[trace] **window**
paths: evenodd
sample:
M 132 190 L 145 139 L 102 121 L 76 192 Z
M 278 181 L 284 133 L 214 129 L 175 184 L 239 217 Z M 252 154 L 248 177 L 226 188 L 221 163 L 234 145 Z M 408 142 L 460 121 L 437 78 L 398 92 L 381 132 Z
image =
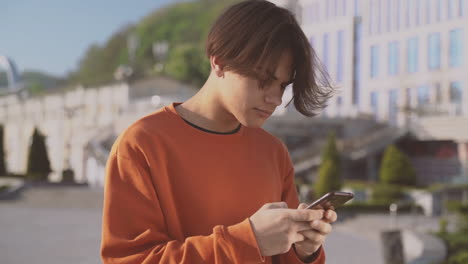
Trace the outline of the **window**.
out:
M 399 49 L 398 42 L 396 41 L 392 42 L 390 42 L 388 46 L 388 74 L 392 76 L 396 75 L 398 74 L 399 58 Z
M 450 31 L 449 58 L 449 63 L 450 67 L 457 67 L 462 66 L 463 62 L 463 33 L 462 29 L 456 29 Z
M 325 33 L 323 37 L 323 52 L 322 56 L 323 64 L 324 65 L 326 70 L 328 70 L 329 65 L 328 50 L 329 44 L 328 33 Z
M 319 22 L 320 20 L 320 13 L 321 15 L 320 9 L 320 5 L 317 3 L 315 6 L 315 17 L 316 17 L 315 21 Z
M 338 0 L 334 0 L 333 16 L 338 16 L 339 12 L 338 11 L 339 3 L 338 5 Z
M 436 15 L 436 19 L 439 23 L 441 21 L 442 17 L 442 0 L 435 0 L 437 1 Z
M 416 19 L 416 25 L 420 25 L 420 18 L 421 20 L 420 15 L 420 1 L 422 0 L 413 0 L 415 1 L 414 5 L 415 4 L 414 10 Z
M 312 35 L 309 39 L 310 44 L 314 49 L 315 47 L 316 43 L 314 35 L 313 37 Z
M 337 100 L 336 102 L 338 107 L 342 106 L 342 98 L 343 97 L 339 96 L 338 95 Z
M 382 0 L 377 0 L 377 9 L 378 7 L 377 13 L 378 11 L 377 16 L 377 32 L 380 33 L 382 32 L 381 28 L 382 20 Z
M 465 9 L 465 5 L 464 4 L 465 0 L 459 0 L 459 9 L 458 7 L 459 12 L 459 16 L 462 17 L 464 16 Z
M 417 37 L 413 37 L 408 40 L 407 47 L 407 71 L 410 73 L 414 73 L 418 71 L 418 39 Z
M 455 81 L 450 83 L 450 102 L 455 103 L 461 104 L 463 100 L 462 99 L 463 95 L 462 86 L 460 81 Z
M 441 103 L 442 101 L 442 94 L 441 87 L 440 83 L 436 83 L 435 86 L 436 103 Z
M 406 92 L 405 105 L 407 107 L 411 107 L 412 103 L 411 102 L 412 97 L 411 99 L 411 90 L 410 88 L 406 88 Z
M 337 63 L 336 78 L 338 82 L 342 82 L 343 80 L 343 76 L 344 58 L 343 54 L 344 50 L 344 32 L 343 30 L 339 30 L 337 36 Z
M 389 120 L 391 124 L 395 124 L 397 123 L 398 105 L 397 106 L 398 98 L 398 90 L 394 89 L 389 92 Z
M 454 16 L 454 11 L 456 3 L 454 2 L 457 0 L 447 0 L 447 17 L 448 19 L 452 19 Z
M 359 106 L 360 100 L 361 69 L 362 39 L 362 23 L 357 21 L 356 25 L 356 29 L 354 33 L 355 44 L 354 47 L 354 53 L 355 55 L 353 61 L 354 65 L 353 74 L 353 105 Z
M 462 83 L 460 81 L 450 82 L 450 102 L 454 105 L 455 109 L 454 109 L 455 114 L 459 115 L 462 111 L 463 93 Z
M 345 16 L 347 15 L 347 9 L 346 2 L 349 0 L 341 0 L 342 2 L 342 15 Z
M 429 95 L 430 89 L 428 85 L 422 85 L 417 88 L 417 92 L 418 106 L 423 106 L 429 103 L 430 102 L 429 97 Z
M 386 21 L 387 26 L 386 28 L 387 32 L 390 32 L 391 30 L 391 19 L 392 11 L 391 13 L 392 7 L 392 0 L 387 0 L 387 23 Z
M 412 0 L 406 0 L 406 27 L 409 28 L 411 24 L 411 6 Z
M 433 0 L 426 0 L 426 24 L 430 24 L 431 22 L 431 1 Z
M 377 120 L 378 114 L 378 92 L 374 91 L 375 92 L 371 92 L 370 102 L 371 106 L 371 109 L 374 114 L 374 116 Z
M 431 70 L 435 70 L 440 68 L 441 56 L 441 46 L 440 48 L 441 42 L 440 37 L 440 33 L 433 33 L 429 35 L 428 40 L 428 68 Z
M 359 1 L 361 0 L 354 0 L 354 14 L 355 16 L 359 16 L 360 14 L 360 9 L 359 7 L 360 3 Z
M 399 30 L 400 28 L 400 14 L 402 2 L 402 0 L 397 0 L 396 5 L 397 3 L 396 10 L 396 29 Z
M 369 35 L 372 35 L 373 31 L 374 20 L 373 13 L 374 15 L 373 10 L 374 3 L 375 2 L 371 1 L 369 3 L 369 20 L 370 20 L 368 24 L 369 26 Z
M 377 77 L 379 73 L 379 46 L 377 45 L 372 45 L 371 48 L 371 62 L 370 64 L 371 68 L 370 73 L 371 71 L 371 78 L 373 78 L 373 79 Z

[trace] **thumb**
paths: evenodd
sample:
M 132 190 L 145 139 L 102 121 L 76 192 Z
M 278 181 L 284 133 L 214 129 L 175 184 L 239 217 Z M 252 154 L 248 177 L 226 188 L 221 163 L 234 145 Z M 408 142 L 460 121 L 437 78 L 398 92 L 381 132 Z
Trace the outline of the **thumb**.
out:
M 286 208 L 287 210 L 288 206 L 286 202 L 276 202 L 272 203 L 268 203 L 263 205 L 261 209 L 271 209 Z
M 299 204 L 299 205 L 297 209 L 303 209 L 307 208 L 308 205 L 304 203 L 303 203 Z

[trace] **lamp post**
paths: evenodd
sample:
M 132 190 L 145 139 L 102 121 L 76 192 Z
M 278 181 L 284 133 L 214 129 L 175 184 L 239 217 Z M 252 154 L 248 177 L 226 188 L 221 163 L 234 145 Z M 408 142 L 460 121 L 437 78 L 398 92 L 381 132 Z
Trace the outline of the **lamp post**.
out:
M 166 59 L 168 53 L 169 47 L 169 43 L 166 41 L 161 41 L 153 43 L 152 49 L 153 55 L 156 61 L 155 67 L 155 71 L 157 72 L 161 72 L 164 68 L 164 63 Z

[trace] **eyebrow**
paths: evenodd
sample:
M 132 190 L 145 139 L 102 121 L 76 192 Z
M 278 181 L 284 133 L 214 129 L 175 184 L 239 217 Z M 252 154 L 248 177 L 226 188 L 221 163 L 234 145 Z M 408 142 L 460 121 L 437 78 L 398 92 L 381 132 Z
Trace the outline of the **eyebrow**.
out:
M 272 79 L 277 80 L 279 79 L 274 75 L 274 74 L 269 71 L 267 73 L 269 74 Z M 291 79 L 287 81 L 282 83 L 283 84 L 288 84 L 288 85 L 294 82 L 294 78 Z

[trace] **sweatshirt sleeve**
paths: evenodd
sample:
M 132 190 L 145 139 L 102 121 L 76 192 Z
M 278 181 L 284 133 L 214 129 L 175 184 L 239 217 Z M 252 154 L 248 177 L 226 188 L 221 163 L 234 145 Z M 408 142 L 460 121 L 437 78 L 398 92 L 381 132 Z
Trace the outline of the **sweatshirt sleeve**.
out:
M 214 226 L 212 234 L 205 236 L 196 236 L 188 237 L 181 241 L 171 237 L 166 227 L 165 220 L 151 176 L 149 166 L 145 164 L 144 159 L 135 154 L 131 154 L 131 158 L 127 156 L 120 156 L 117 151 L 111 154 L 107 163 L 104 196 L 101 249 L 101 258 L 104 264 L 117 263 L 135 264 L 174 263 L 257 263 L 265 261 L 258 248 L 255 237 L 248 218 L 234 226 Z
M 287 163 L 288 172 L 287 172 L 283 182 L 282 201 L 286 202 L 289 208 L 296 209 L 299 205 L 299 201 L 297 192 L 294 180 L 294 169 L 291 161 L 288 154 L 285 159 Z M 285 263 L 303 264 L 301 263 L 320 264 L 325 264 L 325 253 L 322 246 L 315 254 L 311 256 L 308 260 L 311 259 L 310 261 L 304 262 L 298 257 L 293 246 L 290 251 L 284 254 L 273 256 L 278 259 L 275 263 L 287 264 Z

